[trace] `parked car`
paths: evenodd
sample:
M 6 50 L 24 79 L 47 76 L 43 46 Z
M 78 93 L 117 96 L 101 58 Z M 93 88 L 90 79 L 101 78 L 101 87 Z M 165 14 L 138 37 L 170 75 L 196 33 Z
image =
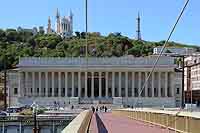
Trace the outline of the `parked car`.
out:
M 22 111 L 22 108 L 20 107 L 11 107 L 7 108 L 7 111 L 5 112 L 10 113 L 17 113 Z
M 0 117 L 5 116 L 7 116 L 7 113 L 3 111 L 0 111 Z

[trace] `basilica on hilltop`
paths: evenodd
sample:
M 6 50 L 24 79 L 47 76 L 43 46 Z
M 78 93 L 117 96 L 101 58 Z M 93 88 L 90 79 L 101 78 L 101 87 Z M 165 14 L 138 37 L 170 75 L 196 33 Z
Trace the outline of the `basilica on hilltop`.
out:
M 61 17 L 59 10 L 57 8 L 56 15 L 56 19 L 55 30 L 52 29 L 52 24 L 50 16 L 48 19 L 48 23 L 47 34 L 50 34 L 55 33 L 63 37 L 68 37 L 72 36 L 73 32 L 73 14 L 70 10 L 70 15 L 68 16 Z

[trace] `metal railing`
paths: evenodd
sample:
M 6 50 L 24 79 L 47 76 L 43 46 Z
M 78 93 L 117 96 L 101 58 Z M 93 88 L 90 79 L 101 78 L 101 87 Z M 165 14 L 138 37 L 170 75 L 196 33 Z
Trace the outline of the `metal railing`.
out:
M 169 130 L 172 130 L 177 132 L 178 133 L 199 133 L 200 127 L 200 117 L 194 117 L 192 116 L 192 112 L 188 112 L 172 111 L 167 111 L 157 110 L 157 111 L 141 109 L 122 109 L 120 110 L 113 110 L 113 114 L 122 116 L 141 121 L 149 123 L 163 127 Z

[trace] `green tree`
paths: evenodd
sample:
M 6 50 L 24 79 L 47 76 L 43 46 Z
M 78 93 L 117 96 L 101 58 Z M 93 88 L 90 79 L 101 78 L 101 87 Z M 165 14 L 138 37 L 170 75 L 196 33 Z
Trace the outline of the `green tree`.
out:
M 80 32 L 76 31 L 75 33 L 77 38 L 80 38 L 81 36 Z

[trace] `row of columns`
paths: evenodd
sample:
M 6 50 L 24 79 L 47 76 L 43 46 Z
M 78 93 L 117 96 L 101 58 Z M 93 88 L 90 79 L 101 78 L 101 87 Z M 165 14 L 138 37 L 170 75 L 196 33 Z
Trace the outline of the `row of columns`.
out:
M 55 96 L 54 91 L 55 93 L 55 72 L 51 72 L 51 77 L 52 79 L 51 86 L 52 87 L 48 86 L 48 80 L 50 80 L 48 76 L 48 72 L 45 72 L 45 94 L 44 94 L 47 98 L 48 94 L 48 88 L 52 88 L 52 96 Z M 168 85 L 168 72 L 165 72 L 165 83 L 164 88 L 165 92 L 165 96 L 167 96 L 168 91 L 168 87 L 172 89 L 173 85 L 172 86 Z M 38 88 L 36 88 L 35 83 L 35 72 L 32 72 L 32 88 L 33 96 L 37 96 L 36 92 Z M 141 95 L 142 83 L 142 72 L 138 72 L 138 94 L 140 93 Z M 99 78 L 99 97 L 102 97 L 102 73 L 104 72 L 98 72 Z M 81 72 L 78 72 L 78 97 L 81 97 L 81 88 L 82 90 L 81 81 Z M 41 72 L 38 72 L 39 77 L 38 75 L 39 92 L 38 96 L 42 96 L 42 85 Z M 91 97 L 94 98 L 94 72 L 91 72 Z M 88 76 L 88 72 L 85 72 L 85 90 L 84 97 L 88 97 L 88 81 L 87 83 Z M 108 97 L 108 72 L 105 72 L 105 97 Z M 115 72 L 112 72 L 112 97 L 115 97 Z M 125 72 L 125 97 L 128 97 L 128 72 Z M 158 97 L 161 97 L 161 72 L 158 72 Z M 154 72 L 151 77 L 152 81 L 150 82 L 152 83 L 150 88 L 151 88 L 152 97 L 155 97 L 154 93 L 155 83 L 154 85 L 155 79 L 155 77 Z M 61 72 L 58 72 L 58 96 L 61 96 Z M 135 90 L 134 92 L 135 84 L 135 72 L 132 72 L 132 96 L 135 96 Z M 71 72 L 72 76 L 72 97 L 74 97 L 75 96 L 74 91 L 75 93 L 74 74 L 76 72 Z M 118 82 L 118 90 L 119 96 L 122 96 L 122 82 Z M 64 72 L 65 74 L 65 88 L 68 88 L 68 72 Z M 28 78 L 28 72 L 25 72 L 25 88 L 28 88 L 27 84 Z M 148 96 L 148 82 L 144 87 L 145 92 L 144 96 Z M 117 72 L 118 73 L 119 77 L 119 81 L 122 81 L 122 72 Z M 21 80 L 22 79 L 20 75 L 19 78 L 19 88 L 22 88 L 20 79 Z M 148 72 L 145 72 L 145 82 L 149 74 Z M 67 96 L 68 92 L 67 93 L 68 89 L 65 89 L 65 96 Z M 173 90 L 171 90 L 172 95 L 173 97 Z M 173 82 L 173 79 L 170 80 Z

